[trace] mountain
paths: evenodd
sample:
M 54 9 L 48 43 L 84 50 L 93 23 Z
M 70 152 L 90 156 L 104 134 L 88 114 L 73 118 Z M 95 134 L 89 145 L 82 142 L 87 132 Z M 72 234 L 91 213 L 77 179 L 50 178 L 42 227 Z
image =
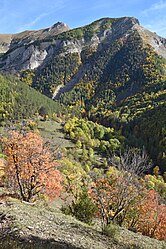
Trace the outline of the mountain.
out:
M 14 35 L 10 34 L 0 34 L 0 51 L 2 54 L 5 53 L 4 57 L 2 57 L 1 67 L 6 71 L 6 70 L 13 71 L 11 70 L 33 69 L 39 66 L 45 58 L 47 54 L 45 47 L 47 48 L 48 44 L 43 43 L 43 47 L 38 48 L 33 45 L 33 43 L 38 41 L 39 43 L 43 40 L 59 34 L 70 29 L 65 23 L 59 22 L 58 22 L 51 27 L 46 29 L 42 29 L 37 31 L 25 31 Z
M 23 81 L 47 96 L 59 101 L 68 106 L 70 106 L 70 110 L 101 124 L 113 127 L 121 130 L 122 134 L 126 136 L 128 145 L 140 147 L 145 146 L 150 154 L 155 163 L 164 166 L 166 162 L 165 126 L 166 114 L 165 110 L 166 90 L 166 39 L 157 35 L 140 26 L 139 21 L 133 17 L 123 17 L 121 18 L 103 18 L 83 27 L 71 29 L 64 23 L 57 23 L 50 28 L 37 31 L 26 31 L 8 38 L 2 38 L 6 43 L 6 51 L 0 56 L 0 71 L 17 75 Z
M 161 240 L 165 240 L 166 212 L 166 59 L 166 39 L 141 27 L 138 20 L 133 17 L 124 17 L 120 18 L 103 18 L 83 27 L 71 29 L 66 24 L 58 22 L 50 28 L 34 31 L 25 31 L 18 34 L 0 35 L 0 156 L 2 163 L 0 170 L 0 229 L 3 230 L 0 236 L 0 247 L 5 248 L 129 248 L 165 248 L 164 242 L 145 237 L 141 234 Z M 56 194 L 60 197 L 54 203 L 53 198 Z M 6 134 L 12 130 L 16 130 L 21 133 L 14 133 Z M 59 192 L 59 184 L 61 180 L 62 193 Z M 81 221 L 76 221 L 72 215 Z M 86 226 L 81 222 L 87 222 Z M 15 197 L 23 201 L 18 201 Z
M 61 85 L 56 95 L 55 93 L 53 98 L 59 98 L 60 94 L 64 92 L 69 91 L 73 88 L 75 84 L 84 79 L 88 69 L 93 70 L 93 75 L 98 74 L 97 79 L 91 75 L 88 80 L 96 81 L 100 79 L 108 66 L 108 62 L 112 60 L 120 53 L 122 58 L 125 57 L 121 53 L 127 54 L 127 49 L 134 50 L 130 55 L 134 57 L 133 52 L 137 55 L 137 49 L 140 53 L 142 47 L 143 51 L 146 48 L 152 49 L 155 53 L 165 58 L 166 58 L 166 40 L 147 30 L 140 26 L 138 19 L 127 17 L 122 18 L 104 18 L 94 22 L 89 25 L 79 28 L 71 30 L 69 28 L 65 23 L 57 23 L 50 28 L 37 31 L 26 31 L 16 35 L 10 36 L 10 44 L 6 42 L 8 48 L 7 52 L 2 55 L 0 61 L 0 67 L 2 71 L 7 71 L 12 73 L 24 70 L 35 70 L 35 78 L 33 75 L 33 86 L 41 91 L 48 96 L 52 96 L 58 85 Z M 100 59 L 104 61 L 103 65 L 98 66 L 98 62 Z M 104 56 L 104 60 L 100 57 Z M 66 83 L 67 85 L 63 88 Z M 131 44 L 129 48 L 129 43 Z

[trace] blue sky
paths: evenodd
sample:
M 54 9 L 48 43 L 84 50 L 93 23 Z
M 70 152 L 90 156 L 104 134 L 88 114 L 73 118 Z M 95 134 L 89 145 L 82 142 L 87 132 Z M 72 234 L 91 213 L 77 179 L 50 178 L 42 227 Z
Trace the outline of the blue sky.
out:
M 25 30 L 38 29 L 51 26 L 55 23 L 59 21 L 65 22 L 72 28 L 82 26 L 100 18 L 105 17 L 110 17 L 133 16 L 139 19 L 141 25 L 162 36 L 166 38 L 166 0 L 0 0 L 0 33 L 16 33 Z

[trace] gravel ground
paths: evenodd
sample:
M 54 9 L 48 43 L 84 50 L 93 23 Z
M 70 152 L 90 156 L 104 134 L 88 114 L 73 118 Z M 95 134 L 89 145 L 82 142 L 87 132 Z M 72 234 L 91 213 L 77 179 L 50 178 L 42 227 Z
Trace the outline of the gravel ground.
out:
M 112 238 L 102 235 L 98 226 L 90 226 L 78 221 L 73 217 L 64 215 L 60 210 L 59 205 L 55 205 L 45 206 L 40 204 L 32 205 L 21 202 L 15 199 L 10 199 L 7 201 L 1 202 L 0 207 L 0 215 L 5 216 L 3 224 L 0 223 L 1 234 L 3 236 L 5 224 L 10 223 L 10 232 L 7 230 L 10 237 L 14 236 L 20 243 L 24 243 L 24 247 L 10 247 L 11 248 L 35 248 L 80 249 L 78 248 L 87 249 L 131 249 L 162 249 L 166 248 L 166 243 L 162 241 L 158 241 L 141 235 L 142 234 L 131 232 L 125 229 L 120 228 L 119 234 L 117 238 Z M 8 249 L 8 247 L 2 247 L 2 240 L 0 240 L 0 248 Z

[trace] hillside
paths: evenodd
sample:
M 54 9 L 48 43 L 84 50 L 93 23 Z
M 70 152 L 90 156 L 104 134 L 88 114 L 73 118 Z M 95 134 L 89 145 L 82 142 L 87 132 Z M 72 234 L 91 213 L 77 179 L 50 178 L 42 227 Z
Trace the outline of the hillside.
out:
M 166 58 L 166 40 L 140 26 L 137 19 L 128 17 L 122 18 L 104 18 L 96 21 L 86 26 L 70 30 L 66 24 L 60 23 L 55 24 L 51 28 L 37 31 L 26 31 L 13 36 L 9 49 L 2 57 L 0 61 L 0 67 L 2 71 L 14 72 L 18 71 L 35 69 L 33 79 L 33 86 L 47 95 L 51 96 L 58 85 L 69 85 L 69 88 L 61 88 L 60 93 L 71 90 L 75 84 L 81 81 L 85 83 L 89 81 L 96 85 L 98 81 L 103 81 L 103 73 L 106 74 L 104 81 L 115 81 L 115 74 L 108 78 L 111 73 L 109 68 L 118 55 L 122 58 L 122 63 L 116 66 L 117 70 L 123 63 L 123 59 L 127 60 L 123 70 L 126 78 L 123 81 L 127 80 L 127 74 L 132 79 L 131 73 L 140 70 L 140 75 L 143 70 L 139 65 L 133 65 L 130 71 L 128 71 L 133 58 L 134 54 L 144 63 L 146 55 L 146 49 L 150 47 L 154 51 L 159 55 Z M 127 49 L 131 49 L 130 55 L 126 58 Z M 121 76 L 119 72 L 113 72 Z M 53 97 L 59 99 L 59 95 Z M 115 67 L 111 69 L 115 71 Z M 117 77 L 116 81 L 119 82 Z
M 55 100 L 59 101 L 65 105 L 68 112 L 85 117 L 91 120 L 96 121 L 104 125 L 113 127 L 117 130 L 121 130 L 122 134 L 127 138 L 126 143 L 131 146 L 140 147 L 145 146 L 153 160 L 154 164 L 159 164 L 163 172 L 166 163 L 165 152 L 165 122 L 166 76 L 166 40 L 140 26 L 139 22 L 136 18 L 130 17 L 124 17 L 120 18 L 103 18 L 83 27 L 70 30 L 66 24 L 62 23 L 57 23 L 50 28 L 37 31 L 26 31 L 12 36 L 8 51 L 1 56 L 0 61 L 0 70 L 4 72 L 16 74 L 25 83 L 31 86 L 40 92 Z
M 46 114 L 50 115 L 60 110 L 60 104 L 56 103 L 47 97 L 38 92 L 24 83 L 19 81 L 19 80 L 14 77 L 4 76 L 0 75 L 0 125 L 5 125 L 6 122 L 13 121 L 15 120 L 16 122 L 23 119 L 32 117 L 38 113 L 40 113 L 41 108 L 44 108 Z
M 34 205 L 32 206 L 11 198 L 5 202 L 0 202 L 0 217 L 3 217 L 0 223 L 0 231 L 2 231 L 0 238 L 0 246 L 2 249 L 17 248 L 46 249 L 44 248 L 53 249 L 68 249 L 66 248 L 75 249 L 107 249 L 111 248 L 118 249 L 163 249 L 166 245 L 164 241 L 160 241 L 136 234 L 120 227 L 118 237 L 113 238 L 102 235 L 100 229 L 97 224 L 90 226 L 84 224 L 78 221 L 73 217 L 64 215 L 60 210 L 61 203 L 48 206 Z M 12 240 L 3 239 L 3 235 L 7 232 Z
M 166 39 L 158 36 L 142 27 L 137 19 L 133 17 L 123 17 L 119 18 L 103 18 L 85 26 L 72 29 L 65 23 L 59 22 L 48 28 L 34 31 L 29 30 L 16 34 L 0 34 L 0 217 L 0 248 L 5 249 L 37 248 L 106 249 L 165 249 L 166 211 L 166 80 Z

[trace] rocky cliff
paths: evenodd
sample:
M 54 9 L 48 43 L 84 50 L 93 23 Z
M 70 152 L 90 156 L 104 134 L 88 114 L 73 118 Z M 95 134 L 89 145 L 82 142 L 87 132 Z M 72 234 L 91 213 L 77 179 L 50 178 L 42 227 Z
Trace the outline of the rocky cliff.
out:
M 130 17 L 124 17 L 122 18 L 103 18 L 83 27 L 71 30 L 66 24 L 60 22 L 47 29 L 43 29 L 38 31 L 27 31 L 14 35 L 8 35 L 4 40 L 4 35 L 0 36 L 1 45 L 0 47 L 3 54 L 0 58 L 0 70 L 3 71 L 13 73 L 29 70 L 33 70 L 33 74 L 32 85 L 45 94 L 56 99 L 60 97 L 61 93 L 72 90 L 76 83 L 79 83 L 82 79 L 84 82 L 89 70 L 91 69 L 91 76 L 88 76 L 88 80 L 97 81 L 102 77 L 104 70 L 108 71 L 106 75 L 112 73 L 105 69 L 111 61 L 120 53 L 121 53 L 122 62 L 126 55 L 123 50 L 128 46 L 127 50 L 132 51 L 131 57 L 136 56 L 133 54 L 138 54 L 137 50 L 139 45 L 139 51 L 149 48 L 155 52 L 158 55 L 166 59 L 166 39 L 160 37 L 156 34 L 149 31 L 140 26 L 139 22 L 136 18 Z M 105 62 L 102 66 L 102 55 Z M 130 44 L 132 39 L 134 45 Z M 129 71 L 130 65 L 127 65 L 128 69 Z M 96 65 L 100 63 L 100 67 Z M 130 75 L 130 71 L 126 73 Z M 141 59 L 143 61 L 143 55 Z
M 124 39 L 130 34 L 127 32 L 137 30 L 144 41 L 144 43 L 152 46 L 156 52 L 166 58 L 166 40 L 147 30 L 140 26 L 138 19 L 125 17 L 123 18 L 118 18 L 114 19 L 108 18 L 104 18 L 82 28 L 79 28 L 67 33 L 69 37 L 63 36 L 61 40 L 57 35 L 71 29 L 65 23 L 59 22 L 55 24 L 49 28 L 36 31 L 25 31 L 14 35 L 8 34 L 10 35 L 0 35 L 0 52 L 5 53 L 0 65 L 2 70 L 6 70 L 10 71 L 26 69 L 32 69 L 36 68 L 44 62 L 44 60 L 51 56 L 55 54 L 58 50 L 63 49 L 63 53 L 80 53 L 88 46 L 95 48 L 100 44 L 104 42 L 111 42 L 119 37 Z M 89 33 L 90 39 L 86 39 L 88 36 L 88 31 Z M 75 33 L 74 37 L 71 36 Z
M 0 34 L 0 54 L 6 53 L 8 50 L 10 46 L 10 44 L 12 40 L 12 35 L 10 34 Z
M 3 55 L 0 66 L 4 71 L 13 72 L 18 70 L 29 69 L 33 69 L 38 67 L 44 60 L 47 54 L 47 48 L 49 47 L 50 43 L 44 42 L 44 39 L 48 39 L 50 37 L 55 36 L 63 32 L 70 30 L 69 26 L 64 23 L 60 22 L 58 22 L 51 27 L 49 28 L 36 31 L 26 31 L 13 35 L 0 35 L 0 52 L 4 54 Z M 40 46 L 34 45 L 34 42 L 40 44 Z

